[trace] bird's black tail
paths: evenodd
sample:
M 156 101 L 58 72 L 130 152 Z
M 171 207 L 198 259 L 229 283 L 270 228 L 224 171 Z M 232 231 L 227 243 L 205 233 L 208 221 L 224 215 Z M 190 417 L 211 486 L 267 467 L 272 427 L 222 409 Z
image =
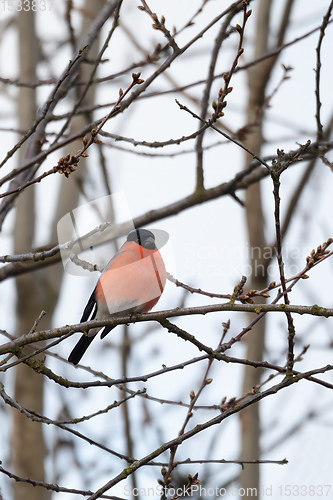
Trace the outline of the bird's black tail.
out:
M 68 361 L 76 365 L 78 364 L 85 352 L 94 338 L 94 336 L 88 337 L 89 336 L 83 334 L 78 342 L 73 349 L 68 358 Z

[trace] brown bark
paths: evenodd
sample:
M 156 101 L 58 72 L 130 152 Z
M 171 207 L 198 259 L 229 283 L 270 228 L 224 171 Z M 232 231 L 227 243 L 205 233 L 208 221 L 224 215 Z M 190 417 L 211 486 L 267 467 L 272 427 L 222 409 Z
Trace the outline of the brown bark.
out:
M 44 481 L 44 462 L 46 451 L 42 427 L 40 424 L 33 422 L 17 411 L 13 411 L 12 456 L 14 470 L 17 475 L 24 477 L 30 477 L 39 481 Z M 30 274 L 18 277 L 16 281 L 17 295 L 17 331 L 20 336 L 30 330 L 41 311 L 42 297 L 42 290 L 40 284 L 40 272 L 34 275 Z M 35 81 L 38 50 L 35 29 L 35 22 L 34 11 L 21 11 L 17 18 L 19 34 L 20 79 L 24 81 Z M 38 412 L 43 413 L 43 378 L 21 363 L 16 369 L 15 398 L 21 406 L 33 409 Z M 34 200 L 34 188 L 29 188 L 20 196 L 17 208 L 15 230 L 15 252 L 23 252 L 32 247 L 35 227 Z M 28 129 L 36 117 L 36 106 L 35 89 L 19 88 L 18 115 L 21 130 Z M 49 492 L 40 488 L 36 489 L 25 483 L 14 483 L 14 500 L 46 500 L 50 498 Z M 21 149 L 20 161 L 24 158 Z
M 29 332 L 43 308 L 47 313 L 41 325 L 49 329 L 52 325 L 52 316 L 56 306 L 63 276 L 63 266 L 59 262 L 57 265 L 18 277 L 16 282 L 17 290 L 17 331 L 19 335 Z M 39 423 L 31 421 L 21 413 L 14 411 L 13 416 L 12 449 L 13 469 L 17 475 L 39 481 L 45 481 L 44 464 L 46 449 L 42 428 Z M 19 13 L 18 17 L 20 40 L 20 80 L 25 81 L 35 81 L 38 50 L 35 31 L 33 11 Z M 15 398 L 20 405 L 43 414 L 44 396 L 44 378 L 22 363 L 18 365 L 16 372 Z M 34 187 L 27 188 L 20 196 L 17 208 L 15 231 L 15 253 L 25 252 L 33 247 L 35 227 L 34 198 Z M 56 244 L 56 224 L 63 215 L 77 206 L 80 190 L 80 178 L 84 171 L 84 165 L 80 166 L 80 172 L 67 179 L 63 176 L 57 207 L 52 225 L 51 242 Z M 35 90 L 21 87 L 19 96 L 18 109 L 21 130 L 28 129 L 34 121 L 36 114 Z M 36 488 L 27 483 L 16 482 L 14 486 L 15 500 L 48 500 L 52 494 L 44 488 Z M 72 119 L 71 133 L 81 129 L 91 117 L 82 116 Z M 102 6 L 101 1 L 93 4 L 87 0 L 87 8 L 96 16 Z M 88 81 L 92 67 L 86 66 L 80 69 L 82 81 Z M 89 90 L 82 104 L 92 104 L 94 99 L 94 91 Z M 91 21 L 90 17 L 82 23 L 82 32 L 84 34 Z M 81 147 L 82 143 L 71 143 L 71 153 L 75 152 Z M 89 52 L 92 59 L 98 53 L 98 43 Z
M 251 289 L 264 289 L 267 285 L 266 267 L 270 263 L 263 258 L 267 244 L 264 232 L 265 218 L 262 204 L 261 183 L 256 183 L 246 189 L 246 215 L 249 245 L 251 252 L 250 258 L 252 271 L 251 281 L 249 285 Z M 243 144 L 256 155 L 260 157 L 263 141 L 263 120 L 265 111 L 266 89 L 273 68 L 279 56 L 275 56 L 248 69 L 249 98 L 247 109 L 247 123 L 251 126 Z M 242 447 L 241 456 L 242 460 L 260 459 L 260 421 L 259 404 L 251 406 L 241 413 L 242 437 Z M 254 57 L 258 58 L 269 50 L 270 23 L 273 0 L 261 0 L 258 9 Z M 259 361 L 263 359 L 265 336 L 265 317 L 251 331 L 247 339 L 247 359 Z M 259 492 L 260 478 L 260 471 L 259 466 L 245 466 L 241 474 L 241 488 L 256 488 Z M 246 365 L 244 373 L 243 392 L 249 391 L 260 382 L 262 371 Z M 284 11 L 275 44 L 279 47 L 283 42 L 294 0 L 287 0 L 284 6 Z M 246 155 L 246 165 L 252 158 Z
M 260 259 L 266 246 L 264 230 L 265 222 L 262 204 L 261 183 L 257 183 L 246 189 L 246 215 L 249 245 L 252 250 L 250 257 L 252 272 L 250 289 L 263 289 L 266 285 L 266 273 L 262 271 Z M 265 91 L 269 73 L 266 60 L 250 69 L 248 73 L 249 97 L 247 112 L 247 123 L 252 125 L 244 143 L 255 154 L 260 156 L 262 143 L 262 123 L 263 107 L 265 99 Z M 246 409 L 241 413 L 242 441 L 241 460 L 255 460 L 260 458 L 260 422 L 259 403 Z M 270 10 L 272 5 L 272 0 L 265 0 L 260 2 L 257 20 L 257 35 L 255 49 L 255 57 L 261 55 L 266 51 L 269 31 Z M 264 317 L 252 330 L 247 337 L 247 351 L 246 358 L 252 360 L 263 360 L 265 329 Z M 241 476 L 241 488 L 256 488 L 259 492 L 260 478 L 260 465 L 244 466 Z M 243 392 L 249 391 L 260 382 L 262 371 L 246 365 L 244 373 Z M 246 164 L 252 159 L 247 154 Z

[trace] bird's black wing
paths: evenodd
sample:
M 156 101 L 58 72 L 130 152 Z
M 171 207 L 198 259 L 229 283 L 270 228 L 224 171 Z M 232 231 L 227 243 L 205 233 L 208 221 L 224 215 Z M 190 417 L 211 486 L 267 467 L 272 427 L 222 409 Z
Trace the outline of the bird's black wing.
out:
M 105 326 L 100 336 L 101 339 L 104 339 L 107 334 L 112 330 L 114 329 L 116 325 L 112 325 L 114 326 Z
M 97 311 L 97 304 L 95 292 L 96 292 L 96 286 L 90 297 L 82 315 L 80 322 L 84 322 L 89 320 L 93 320 L 95 318 Z
M 78 342 L 73 349 L 68 358 L 68 361 L 74 364 L 75 365 L 77 365 L 83 356 L 85 352 L 94 338 L 94 336 L 90 337 L 86 336 L 88 335 L 83 334 Z
M 78 342 L 73 349 L 69 356 L 68 361 L 74 364 L 74 365 L 78 364 L 85 352 L 88 348 L 95 336 L 88 336 L 87 334 L 83 334 Z M 82 315 L 80 322 L 84 322 L 86 321 L 95 319 L 97 311 L 96 290 L 96 286 L 90 297 Z M 103 330 L 101 338 L 104 338 L 115 326 L 106 326 Z M 113 257 L 107 265 L 103 273 L 107 271 L 112 261 L 118 256 L 121 251 L 123 247 L 121 247 L 119 251 Z
M 89 337 L 87 334 L 83 334 L 78 342 L 73 349 L 68 358 L 68 361 L 76 365 L 78 364 L 87 349 L 94 338 L 94 336 Z M 95 288 L 89 299 L 87 304 L 82 315 L 80 322 L 84 322 L 89 320 L 93 320 L 95 318 L 97 311 L 97 305 L 95 293 L 96 288 Z

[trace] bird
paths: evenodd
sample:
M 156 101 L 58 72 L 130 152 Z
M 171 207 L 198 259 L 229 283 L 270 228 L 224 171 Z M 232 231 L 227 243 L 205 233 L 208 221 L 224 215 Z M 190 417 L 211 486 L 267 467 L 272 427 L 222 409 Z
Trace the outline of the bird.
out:
M 164 262 L 160 253 L 156 246 L 154 234 L 150 230 L 139 228 L 128 233 L 126 241 L 105 267 L 93 291 L 83 312 L 80 323 L 95 319 L 101 320 L 118 317 L 131 313 L 147 313 L 156 305 L 164 290 L 167 276 Z M 103 327 L 96 327 L 84 332 L 68 357 L 68 361 L 75 365 L 78 364 L 94 338 L 101 330 L 101 340 L 117 325 L 108 325 Z

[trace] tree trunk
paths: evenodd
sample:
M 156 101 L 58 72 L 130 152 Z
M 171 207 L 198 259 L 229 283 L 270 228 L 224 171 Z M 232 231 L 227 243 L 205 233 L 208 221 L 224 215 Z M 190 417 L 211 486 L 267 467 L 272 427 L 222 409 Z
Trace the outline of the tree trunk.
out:
M 246 190 L 246 216 L 252 273 L 249 288 L 261 290 L 267 286 L 266 269 L 262 258 L 266 244 L 264 230 L 265 222 L 262 204 L 261 189 L 261 183 L 255 183 Z M 251 68 L 248 73 L 249 97 L 247 109 L 247 123 L 251 125 L 250 130 L 244 142 L 248 149 L 260 157 L 263 139 L 262 132 L 262 117 L 265 98 L 265 91 L 268 78 L 266 65 L 266 61 Z M 260 459 L 260 422 L 259 403 L 249 407 L 241 412 L 242 440 L 241 460 L 253 460 Z M 270 12 L 272 0 L 261 0 L 258 11 L 255 47 L 255 58 L 263 54 L 267 48 Z M 265 317 L 247 334 L 247 347 L 246 360 L 263 360 L 265 333 Z M 259 465 L 245 465 L 241 473 L 241 487 L 245 489 L 250 488 L 256 488 L 259 492 L 260 480 L 260 470 Z M 262 371 L 246 365 L 244 373 L 243 393 L 248 392 L 260 382 Z M 246 165 L 250 162 L 253 157 L 246 155 Z
M 29 332 L 43 308 L 47 313 L 42 322 L 42 328 L 51 328 L 52 318 L 57 302 L 63 276 L 63 268 L 61 263 L 36 272 L 24 274 L 16 279 L 17 293 L 17 330 L 19 335 Z M 28 419 L 21 413 L 14 411 L 13 418 L 12 445 L 12 457 L 14 470 L 17 475 L 39 481 L 45 481 L 44 462 L 46 455 L 46 448 L 41 425 Z M 20 81 L 36 81 L 37 47 L 33 11 L 22 12 L 18 16 L 20 39 Z M 22 363 L 16 369 L 15 398 L 21 406 L 43 413 L 44 391 L 44 378 Z M 32 248 L 35 229 L 34 196 L 34 187 L 30 186 L 20 195 L 17 208 L 15 230 L 15 253 L 25 252 Z M 80 178 L 83 174 L 84 168 L 83 162 L 78 173 L 68 178 L 63 177 L 57 207 L 52 225 L 51 242 L 56 245 L 56 224 L 63 215 L 77 206 L 80 190 Z M 19 97 L 19 111 L 20 129 L 28 129 L 35 120 L 36 112 L 35 91 L 21 86 Z M 50 492 L 43 488 L 36 488 L 27 483 L 15 482 L 14 487 L 14 500 L 49 500 L 51 496 Z M 71 133 L 82 128 L 92 118 L 82 115 L 72 120 Z M 103 3 L 86 1 L 86 8 L 93 16 L 97 15 Z M 92 67 L 88 65 L 81 68 L 81 81 L 88 81 Z M 89 90 L 82 104 L 87 105 L 93 103 L 95 94 L 94 88 Z M 97 41 L 88 55 L 93 59 L 98 54 L 98 43 Z M 82 145 L 82 142 L 71 143 L 71 153 L 75 153 Z M 91 22 L 90 18 L 84 20 L 81 30 L 83 34 Z
M 12 443 L 12 455 L 14 471 L 19 476 L 32 478 L 39 481 L 44 481 L 44 462 L 46 451 L 42 427 L 41 425 L 28 419 L 21 413 L 14 411 L 13 418 Z M 40 273 L 22 275 L 16 279 L 17 297 L 17 331 L 19 335 L 29 332 L 41 311 L 42 293 L 40 285 Z M 37 52 L 38 48 L 35 30 L 35 20 L 34 11 L 21 11 L 17 17 L 19 32 L 20 81 L 36 81 Z M 19 198 L 16 215 L 15 234 L 15 252 L 19 253 L 27 251 L 32 248 L 35 228 L 34 199 L 34 188 L 30 187 L 23 192 Z M 43 377 L 34 372 L 23 363 L 18 365 L 16 372 L 15 393 L 15 398 L 21 406 L 43 413 Z M 36 114 L 36 104 L 35 89 L 20 87 L 18 105 L 19 129 L 28 129 L 34 121 Z M 14 500 L 47 500 L 51 497 L 49 492 L 40 488 L 34 488 L 29 484 L 15 482 L 14 487 Z M 21 148 L 20 160 L 23 161 L 23 152 Z

